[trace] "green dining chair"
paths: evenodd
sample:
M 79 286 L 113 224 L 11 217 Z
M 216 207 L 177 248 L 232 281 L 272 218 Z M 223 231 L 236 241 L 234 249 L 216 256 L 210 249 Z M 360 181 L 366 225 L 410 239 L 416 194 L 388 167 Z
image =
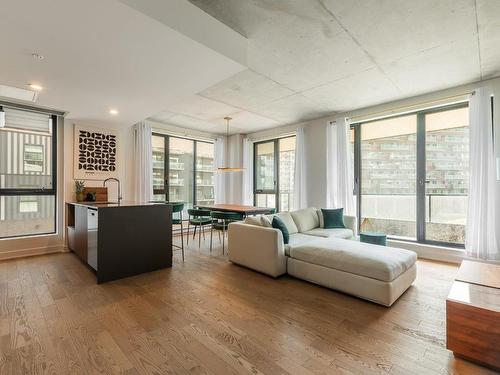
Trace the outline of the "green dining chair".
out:
M 182 259 L 184 263 L 185 257 L 184 251 L 183 228 L 183 217 L 184 203 L 171 203 L 172 211 L 172 225 L 180 225 L 181 237 L 181 246 L 175 245 L 174 245 L 172 240 L 172 247 L 176 248 L 181 249 L 182 253 Z M 188 233 L 188 238 L 189 236 L 189 231 Z
M 199 248 L 201 245 L 201 239 L 202 231 L 205 240 L 205 232 L 203 231 L 203 227 L 211 224 L 212 220 L 210 216 L 210 211 L 202 209 L 188 209 L 188 216 L 189 214 L 188 223 L 188 230 L 187 243 L 189 243 L 189 230 L 191 225 L 195 226 L 194 227 L 193 240 L 195 239 L 197 228 L 199 228 L 198 230 L 199 244 Z
M 222 231 L 222 252 L 224 256 L 225 242 L 225 238 L 227 230 L 229 223 L 243 220 L 243 214 L 235 212 L 231 212 L 211 211 L 210 214 L 212 219 L 211 222 L 210 245 L 210 253 L 212 250 L 213 234 L 213 230 Z

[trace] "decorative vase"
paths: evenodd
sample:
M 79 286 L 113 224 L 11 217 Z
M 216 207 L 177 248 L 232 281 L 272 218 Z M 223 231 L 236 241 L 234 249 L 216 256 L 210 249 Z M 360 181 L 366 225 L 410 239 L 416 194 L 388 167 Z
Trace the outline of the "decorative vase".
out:
M 84 198 L 84 196 L 83 192 L 77 192 L 76 194 L 76 198 L 77 202 L 83 202 Z

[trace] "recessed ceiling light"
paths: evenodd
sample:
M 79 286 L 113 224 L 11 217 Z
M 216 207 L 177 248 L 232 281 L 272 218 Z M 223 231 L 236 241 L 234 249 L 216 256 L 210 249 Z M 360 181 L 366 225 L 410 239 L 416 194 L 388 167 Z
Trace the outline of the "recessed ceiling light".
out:
M 29 84 L 29 86 L 32 90 L 39 91 L 43 90 L 43 87 L 39 85 L 35 84 Z
M 117 109 L 110 109 L 109 112 L 111 115 L 118 115 L 118 113 L 119 113 Z
M 32 56 L 35 61 L 39 62 L 43 61 L 45 57 L 44 56 L 37 53 L 32 53 Z

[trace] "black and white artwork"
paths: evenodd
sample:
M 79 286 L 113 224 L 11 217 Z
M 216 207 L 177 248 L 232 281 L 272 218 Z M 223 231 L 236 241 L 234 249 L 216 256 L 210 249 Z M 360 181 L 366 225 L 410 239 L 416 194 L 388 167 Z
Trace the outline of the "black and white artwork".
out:
M 75 157 L 74 164 L 74 179 L 102 179 L 110 177 L 116 177 L 117 173 L 118 139 L 118 134 L 114 131 L 110 129 L 101 129 L 75 125 L 74 132 L 74 153 Z

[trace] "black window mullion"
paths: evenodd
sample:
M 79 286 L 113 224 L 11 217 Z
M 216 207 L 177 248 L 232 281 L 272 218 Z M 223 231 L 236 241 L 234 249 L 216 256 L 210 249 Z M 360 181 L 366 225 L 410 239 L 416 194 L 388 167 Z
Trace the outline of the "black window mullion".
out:
M 170 137 L 166 135 L 163 135 L 164 139 L 164 185 L 165 199 L 167 202 L 170 201 L 169 180 L 169 176 L 170 168 L 169 164 L 170 156 L 170 147 L 169 143 L 170 141 Z
M 425 113 L 419 112 L 417 115 L 417 140 L 416 147 L 417 145 L 416 156 L 416 238 L 419 243 L 425 241 L 425 224 L 426 210 L 425 203 L 426 195 L 425 197 L 426 189 L 426 155 L 425 144 L 426 140 L 425 127 Z
M 197 170 L 196 166 L 197 152 L 197 142 L 195 139 L 193 142 L 193 205 L 196 205 L 197 203 L 197 193 L 196 191 L 197 187 L 196 174 Z
M 357 204 L 357 224 L 358 234 L 361 226 L 361 161 L 361 132 L 362 130 L 361 125 L 356 125 L 354 128 L 354 163 L 354 167 L 355 189 Z

